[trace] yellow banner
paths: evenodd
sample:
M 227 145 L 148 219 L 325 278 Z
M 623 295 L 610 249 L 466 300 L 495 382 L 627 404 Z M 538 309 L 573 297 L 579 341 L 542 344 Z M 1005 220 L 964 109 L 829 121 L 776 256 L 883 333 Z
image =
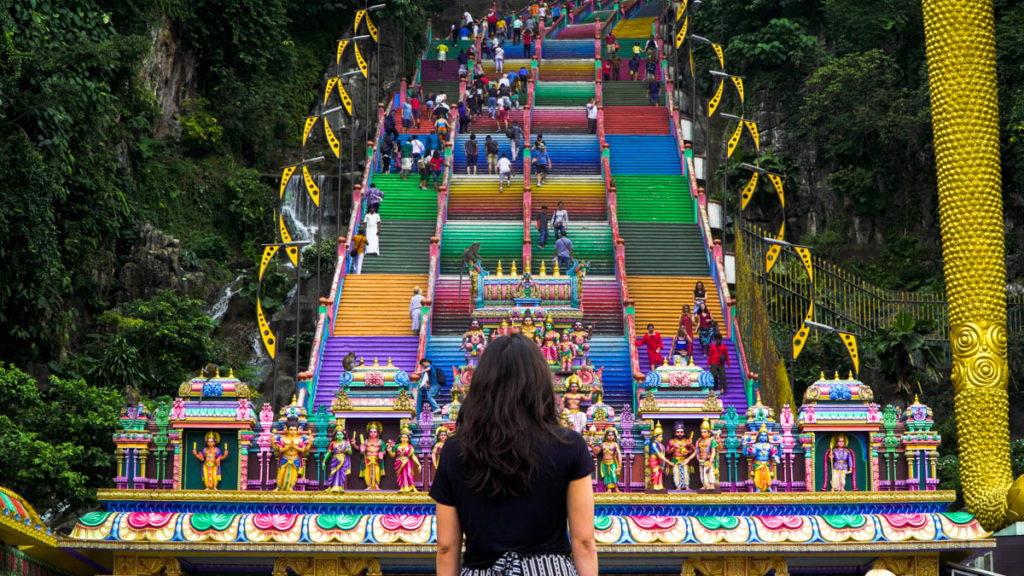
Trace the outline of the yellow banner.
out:
M 308 136 L 311 131 L 317 120 L 317 117 L 307 117 L 305 120 L 305 124 L 303 132 L 302 145 L 305 147 Z
M 689 56 L 689 60 L 691 75 L 691 77 L 694 77 L 694 62 L 692 50 L 691 49 Z
M 358 44 L 353 44 L 354 50 L 355 55 L 357 60 L 357 64 L 365 79 L 368 75 L 368 68 L 367 63 L 359 51 Z
M 724 84 L 724 80 L 720 81 L 717 89 L 709 104 L 708 116 L 712 117 L 719 104 L 722 96 Z
M 732 155 L 739 142 L 740 138 L 742 134 L 743 126 L 742 120 L 737 126 L 735 131 L 729 140 L 728 145 L 728 156 L 730 159 Z
M 759 136 L 756 122 L 750 121 L 744 121 L 745 124 L 753 139 L 755 143 L 755 149 L 759 151 Z
M 685 12 L 687 8 L 688 0 L 683 0 L 677 8 L 675 16 L 675 20 L 677 21 L 682 17 Z
M 331 129 L 328 119 L 324 117 L 325 135 L 327 140 L 336 158 L 340 158 L 340 142 Z
M 319 207 L 320 191 L 318 187 L 312 178 L 306 166 L 303 166 L 303 176 L 306 188 L 311 198 L 316 206 Z M 326 125 L 326 118 L 325 123 Z
M 340 64 L 341 59 L 344 52 L 346 48 L 349 43 L 349 40 L 343 40 L 339 41 L 337 49 L 336 64 Z
M 328 79 L 324 93 L 323 104 L 326 105 L 328 101 L 335 84 L 339 82 L 339 78 L 333 77 Z
M 292 239 L 286 227 L 282 213 L 279 217 L 279 226 L 281 237 L 281 241 L 284 243 L 290 243 Z M 294 267 L 298 265 L 298 249 L 294 246 L 288 246 L 285 250 Z
M 806 323 L 813 320 L 813 314 L 814 304 L 811 300 L 805 319 L 805 324 L 802 323 L 797 333 L 792 338 L 793 358 L 794 362 L 798 358 L 805 344 L 810 331 L 810 327 Z
M 355 17 L 354 26 L 353 32 L 357 32 L 362 19 L 366 14 L 366 10 L 361 10 L 357 12 Z
M 257 296 L 257 314 L 260 333 L 262 340 L 270 358 L 274 359 L 276 355 L 276 338 L 271 329 L 261 305 L 261 299 Z
M 276 245 L 272 246 L 266 246 L 261 259 L 258 281 L 261 282 L 265 271 L 270 262 L 280 247 Z
M 366 17 L 366 21 L 369 33 L 374 42 L 379 42 L 378 35 L 378 31 L 376 26 L 372 22 L 368 14 Z
M 677 49 L 681 46 L 685 38 L 688 27 L 688 16 L 683 22 L 678 33 L 675 38 L 675 45 Z
M 352 113 L 352 108 L 353 102 L 347 93 L 344 87 L 341 79 L 339 77 L 337 84 L 338 89 L 339 93 L 342 103 L 349 115 L 353 114 Z
M 766 254 L 766 272 L 770 272 L 776 263 L 781 251 L 781 246 L 774 244 L 772 244 Z M 783 221 L 776 239 L 780 240 L 784 240 L 785 221 Z
M 280 186 L 280 191 L 279 200 L 282 199 L 287 187 L 287 185 L 296 169 L 295 165 L 284 169 L 282 175 Z
M 742 191 L 741 200 L 741 210 L 745 210 L 756 188 L 757 187 L 759 172 L 753 172 L 751 177 L 747 184 Z
M 725 65 L 724 62 L 724 53 L 721 44 L 712 43 L 711 45 L 715 52 L 717 56 L 720 63 L 720 67 L 724 70 Z
M 744 92 L 742 79 L 737 77 L 731 77 L 732 80 L 737 89 L 742 103 L 744 100 Z
M 777 192 L 779 197 L 781 206 L 784 208 L 785 206 L 785 201 L 783 188 L 782 184 L 781 177 L 773 174 L 768 174 L 769 179 L 772 183 Z
M 813 292 L 813 263 L 811 257 L 810 250 L 805 247 L 797 247 L 794 248 L 804 265 L 808 275 L 809 280 L 812 286 L 812 294 Z
M 837 332 L 847 349 L 852 361 L 854 374 L 855 376 L 859 376 L 859 356 L 856 336 L 852 334 L 841 332 Z

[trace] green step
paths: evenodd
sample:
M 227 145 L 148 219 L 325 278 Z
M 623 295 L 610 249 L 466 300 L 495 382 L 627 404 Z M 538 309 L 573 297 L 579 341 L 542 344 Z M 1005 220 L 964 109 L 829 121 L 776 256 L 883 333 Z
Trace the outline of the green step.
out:
M 430 238 L 434 234 L 436 221 L 432 220 L 388 219 L 384 216 L 380 225 L 380 256 L 365 255 L 361 273 L 422 274 L 427 274 L 429 270 L 429 254 Z
M 383 219 L 410 219 L 435 221 L 437 213 L 437 194 L 431 186 L 426 190 L 419 190 L 419 177 L 413 173 L 407 180 L 402 180 L 398 174 L 374 174 L 372 183 L 384 193 L 384 198 L 380 206 L 380 214 Z
M 635 222 L 696 223 L 693 204 L 688 190 L 685 176 L 625 175 L 616 175 L 614 179 L 617 191 L 617 216 L 620 223 Z
M 645 62 L 647 58 L 647 52 L 642 50 L 649 38 L 616 38 L 616 42 L 619 46 L 619 57 L 624 61 L 628 61 L 632 56 L 632 49 L 635 42 L 639 42 L 641 47 L 641 60 Z M 609 51 L 608 46 L 605 42 L 602 36 L 602 58 L 609 58 L 613 56 Z
M 458 81 L 426 80 L 421 83 L 422 89 L 422 94 L 424 99 L 431 95 L 436 95 L 443 91 L 448 98 L 448 102 L 458 102 L 459 88 L 460 85 Z M 425 114 L 427 109 L 423 108 L 420 113 Z
M 604 106 L 644 106 L 649 104 L 647 95 L 648 81 L 632 81 L 624 80 L 622 81 L 608 81 L 603 83 L 602 88 L 602 97 Z M 664 104 L 665 95 L 663 86 L 661 92 L 661 104 Z
M 443 274 L 459 274 L 463 251 L 474 242 L 480 242 L 480 253 L 484 268 L 493 273 L 500 258 L 506 274 L 510 271 L 512 260 L 517 261 L 521 269 L 523 228 L 522 222 L 482 222 L 450 221 L 444 225 L 441 243 L 441 270 Z
M 625 263 L 627 275 L 684 276 L 707 276 L 709 271 L 701 232 L 697 224 L 619 222 L 619 233 L 625 240 Z
M 539 106 L 571 106 L 575 105 L 584 106 L 589 100 L 595 96 L 595 84 L 591 82 L 541 82 L 536 86 L 535 97 L 535 103 Z
M 598 18 L 600 18 L 602 22 L 606 22 L 608 19 L 614 12 L 613 10 L 602 10 L 598 11 L 595 11 L 588 14 L 583 18 L 573 23 L 575 24 L 592 23 Z
M 426 57 L 427 60 L 436 60 L 438 53 L 436 49 L 440 44 L 444 43 L 449 49 L 447 56 L 447 60 L 455 60 L 460 50 L 465 50 L 473 46 L 473 42 L 470 40 L 463 40 L 453 43 L 449 41 L 440 41 L 434 40 L 431 44 Z
M 574 223 L 570 222 L 568 229 L 568 235 L 573 244 L 575 258 L 591 262 L 590 274 L 610 275 L 614 273 L 614 253 L 610 226 L 606 223 L 600 222 Z M 548 271 L 552 271 L 551 262 L 555 255 L 555 241 L 553 232 L 549 232 L 548 242 L 545 249 L 541 249 L 539 245 L 539 238 L 536 228 L 531 227 L 533 269 L 539 270 L 540 260 L 546 260 L 548 264 Z

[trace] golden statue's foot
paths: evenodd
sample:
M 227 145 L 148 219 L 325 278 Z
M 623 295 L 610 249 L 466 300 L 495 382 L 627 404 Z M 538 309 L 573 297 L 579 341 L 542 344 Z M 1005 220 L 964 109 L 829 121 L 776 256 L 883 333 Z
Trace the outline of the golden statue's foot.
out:
M 1012 484 L 1007 494 L 1007 501 L 1008 505 L 1007 516 L 1008 523 L 1012 523 L 1024 521 L 1024 475 L 1022 475 Z

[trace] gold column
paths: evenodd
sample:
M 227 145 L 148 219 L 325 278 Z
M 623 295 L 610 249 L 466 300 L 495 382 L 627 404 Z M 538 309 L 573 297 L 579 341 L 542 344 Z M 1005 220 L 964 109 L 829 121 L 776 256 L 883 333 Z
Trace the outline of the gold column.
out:
M 289 570 L 300 576 L 382 576 L 380 565 L 376 558 L 356 557 L 351 558 L 325 557 L 306 557 L 290 558 L 286 557 L 276 559 L 272 572 L 273 576 L 287 576 Z
M 939 576 L 939 560 L 936 554 L 924 556 L 884 557 L 876 559 L 872 564 L 872 569 L 876 569 L 885 570 L 897 576 Z
M 182 570 L 179 562 L 176 557 L 166 556 L 151 557 L 147 556 L 140 556 L 133 554 L 115 554 L 114 559 L 113 576 L 156 576 L 160 575 L 169 576 L 182 576 Z
M 1012 481 L 1009 458 L 1007 378 L 1005 276 L 1001 179 L 1000 174 L 994 23 L 992 0 L 922 0 L 936 154 L 941 232 L 949 308 L 956 418 L 960 440 L 960 466 L 966 504 L 986 529 L 993 530 L 1012 520 L 1024 518 L 1024 479 L 1018 480 L 1013 493 L 1008 495 Z
M 739 556 L 719 556 L 717 557 L 695 557 L 687 558 L 682 564 L 680 576 L 763 576 L 774 569 L 776 576 L 789 576 L 788 566 L 784 558 L 778 557 L 765 557 L 755 558 Z

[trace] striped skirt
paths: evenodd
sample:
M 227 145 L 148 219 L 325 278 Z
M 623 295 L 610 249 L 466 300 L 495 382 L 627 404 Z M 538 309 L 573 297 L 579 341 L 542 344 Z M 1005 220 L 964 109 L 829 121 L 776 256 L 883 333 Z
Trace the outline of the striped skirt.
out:
M 465 576 L 577 576 L 577 572 L 571 557 L 567 555 L 555 554 L 527 555 L 523 556 L 515 552 L 506 552 L 489 568 L 462 568 L 460 575 Z

